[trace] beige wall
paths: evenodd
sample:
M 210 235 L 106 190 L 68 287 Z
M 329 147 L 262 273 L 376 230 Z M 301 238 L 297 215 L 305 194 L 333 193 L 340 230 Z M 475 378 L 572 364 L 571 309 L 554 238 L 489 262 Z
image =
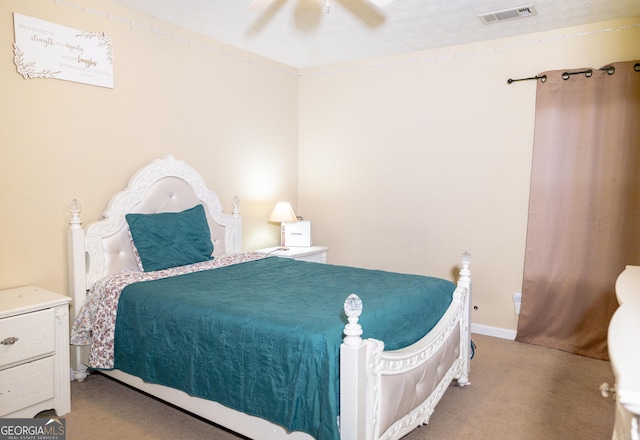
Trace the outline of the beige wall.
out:
M 264 247 L 278 241 L 280 228 L 265 222 L 278 199 L 297 200 L 297 149 L 298 79 L 284 67 L 249 55 L 157 21 L 104 0 L 75 0 L 66 4 L 45 0 L 3 0 L 0 4 L 0 46 L 4 47 L 0 65 L 0 289 L 32 283 L 65 293 L 67 284 L 66 230 L 69 200 L 77 197 L 83 204 L 83 218 L 88 222 L 99 218 L 112 194 L 125 186 L 133 172 L 153 159 L 171 154 L 195 167 L 218 193 L 225 209 L 230 211 L 233 194 L 239 195 L 245 224 L 244 246 L 248 248 Z M 114 50 L 114 88 L 110 89 L 52 79 L 25 79 L 17 73 L 12 54 L 13 11 L 76 29 L 105 32 L 111 37 Z M 178 38 L 200 44 L 205 48 L 182 42 Z
M 545 70 L 590 66 L 599 67 L 612 61 L 640 58 L 640 19 L 611 22 L 473 45 L 462 46 L 303 72 L 304 77 L 295 76 L 287 67 L 271 63 L 102 0 L 77 0 L 67 4 L 44 0 L 3 0 L 0 4 L 0 39 L 6 50 L 0 64 L 0 289 L 31 283 L 62 292 L 67 288 L 66 238 L 67 204 L 76 196 L 82 203 L 85 222 L 98 219 L 112 193 L 123 188 L 133 172 L 152 159 L 171 154 L 192 164 L 219 195 L 226 210 L 234 193 L 242 199 L 245 251 L 277 243 L 278 227 L 265 222 L 276 200 L 291 200 L 298 214 L 313 220 L 314 242 L 330 246 L 330 262 L 452 278 L 460 252 L 468 249 L 473 255 L 475 323 L 515 330 L 511 295 L 521 288 L 534 117 L 535 82 L 506 85 L 507 78 L 526 77 Z M 16 71 L 9 49 L 13 40 L 13 11 L 77 29 L 106 32 L 114 42 L 114 90 L 51 79 L 24 80 Z M 201 48 L 178 39 L 205 45 Z
M 468 250 L 472 255 L 474 323 L 515 331 L 517 324 L 512 297 L 522 286 L 534 120 L 535 80 L 507 85 L 507 78 L 529 77 L 546 70 L 603 66 L 609 62 L 640 59 L 640 19 L 636 18 L 437 50 L 343 66 L 305 71 L 300 87 L 299 214 L 313 220 L 314 241 L 331 246 L 330 259 L 334 263 L 451 277 L 462 251 Z

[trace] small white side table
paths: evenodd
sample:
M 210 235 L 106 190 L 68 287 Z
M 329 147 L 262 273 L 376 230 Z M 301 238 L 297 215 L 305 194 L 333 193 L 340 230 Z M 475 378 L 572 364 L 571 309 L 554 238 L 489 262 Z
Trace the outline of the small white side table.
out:
M 285 248 L 277 246 L 258 250 L 255 252 L 263 253 L 275 256 L 303 261 L 323 263 L 327 263 L 327 253 L 329 248 L 325 246 L 295 247 L 289 247 Z

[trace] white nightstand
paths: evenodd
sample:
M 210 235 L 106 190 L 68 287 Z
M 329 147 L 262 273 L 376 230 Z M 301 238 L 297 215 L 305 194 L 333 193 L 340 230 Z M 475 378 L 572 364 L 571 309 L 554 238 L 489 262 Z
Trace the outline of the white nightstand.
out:
M 327 261 L 327 253 L 329 248 L 324 246 L 298 247 L 289 247 L 284 250 L 281 247 L 278 246 L 269 248 L 257 250 L 256 252 L 263 253 L 280 257 L 293 259 L 303 261 L 326 263 Z
M 32 286 L 28 286 L 0 291 L 0 418 L 31 418 L 41 411 L 55 409 L 58 417 L 70 412 L 69 312 L 69 297 Z

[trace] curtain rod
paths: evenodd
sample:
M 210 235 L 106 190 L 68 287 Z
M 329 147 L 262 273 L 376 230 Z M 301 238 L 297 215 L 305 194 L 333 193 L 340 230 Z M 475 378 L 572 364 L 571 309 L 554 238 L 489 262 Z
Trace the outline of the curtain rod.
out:
M 587 77 L 591 77 L 593 73 L 593 69 L 571 72 L 565 71 L 562 75 L 563 80 L 567 80 L 573 75 L 583 74 Z M 514 82 L 540 79 L 544 83 L 547 79 L 547 75 L 542 75 L 540 76 L 536 75 L 536 76 L 526 78 L 514 79 L 508 79 L 506 83 L 510 84 Z M 606 71 L 610 75 L 615 74 L 615 67 L 611 66 L 607 66 L 597 70 Z M 636 63 L 634 66 L 634 71 L 640 71 L 640 63 Z
M 536 75 L 536 76 L 525 78 L 515 79 L 511 79 L 511 78 L 507 80 L 507 83 L 510 84 L 514 82 L 522 81 L 535 80 L 539 79 L 542 81 L 540 82 L 545 82 L 547 78 L 547 76 L 545 75 L 540 76 Z

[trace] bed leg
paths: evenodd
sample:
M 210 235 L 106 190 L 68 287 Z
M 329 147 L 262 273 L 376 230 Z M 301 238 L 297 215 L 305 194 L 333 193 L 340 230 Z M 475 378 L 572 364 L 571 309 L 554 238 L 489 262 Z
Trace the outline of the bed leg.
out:
M 84 370 L 73 370 L 74 375 L 74 379 L 78 381 L 79 382 L 83 382 L 89 374 L 88 370 L 85 366 Z
M 72 345 L 70 348 L 71 360 L 71 370 L 73 371 L 74 379 L 81 382 L 89 375 L 89 373 L 86 360 L 89 358 L 87 352 L 88 346 L 76 346 Z M 85 360 L 83 363 L 83 359 Z

